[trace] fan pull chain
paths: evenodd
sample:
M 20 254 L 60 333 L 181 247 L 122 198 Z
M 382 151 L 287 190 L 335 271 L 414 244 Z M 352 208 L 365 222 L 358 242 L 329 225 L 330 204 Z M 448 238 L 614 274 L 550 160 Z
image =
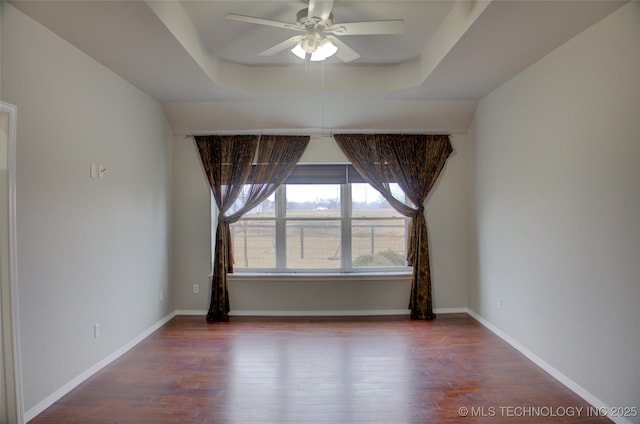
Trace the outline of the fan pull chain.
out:
M 322 107 L 321 114 L 321 135 L 324 135 L 325 129 L 325 71 L 324 73 L 325 69 L 324 61 L 322 61 L 321 64 L 321 81 L 322 85 L 321 90 L 322 90 L 321 95 L 321 109 Z

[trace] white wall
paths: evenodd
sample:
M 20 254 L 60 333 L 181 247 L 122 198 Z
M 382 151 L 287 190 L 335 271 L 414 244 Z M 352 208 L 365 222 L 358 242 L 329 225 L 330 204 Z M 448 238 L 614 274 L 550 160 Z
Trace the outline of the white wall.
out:
M 426 210 L 430 233 L 432 273 L 435 309 L 464 308 L 468 305 L 470 196 L 469 191 L 469 166 L 470 156 L 469 141 L 467 135 L 454 135 L 451 140 L 455 150 L 427 201 Z M 183 137 L 175 137 L 173 145 L 174 192 L 175 196 L 173 216 L 173 280 L 175 284 L 176 310 L 208 310 L 210 292 L 208 275 L 211 267 L 211 245 L 210 194 L 194 142 Z M 230 278 L 229 287 L 232 314 L 239 311 L 253 313 L 257 311 L 281 312 L 302 311 L 390 311 L 407 310 L 409 298 L 410 278 L 391 278 L 387 281 L 321 281 L 295 282 L 271 279 L 259 282 L 237 278 L 237 274 Z M 346 159 L 332 138 L 313 137 L 300 163 L 345 163 Z M 193 284 L 200 284 L 200 294 L 193 294 Z
M 602 402 L 611 406 L 640 407 L 640 307 L 640 61 L 640 2 L 631 2 L 562 46 L 481 100 L 475 118 L 475 161 L 476 257 L 470 293 L 472 309 Z M 499 296 L 503 301 L 502 310 L 496 308 Z
M 209 187 L 193 139 L 178 136 L 173 139 L 172 150 L 173 187 L 172 232 L 172 272 L 173 292 L 176 310 L 208 310 L 209 294 L 209 275 L 211 271 L 211 244 L 210 227 L 211 219 Z M 199 294 L 193 294 L 193 284 L 199 284 L 201 289 Z
M 29 410 L 74 378 L 133 339 L 173 310 L 169 289 L 169 146 L 171 138 L 160 104 L 8 4 L 2 1 L 2 99 L 18 106 L 17 155 L 17 196 L 19 305 L 25 409 Z M 88 172 L 91 161 L 103 165 L 107 170 L 103 179 L 91 179 Z M 94 340 L 93 323 L 101 323 L 102 336 Z M 165 295 L 163 303 L 158 299 L 161 289 Z

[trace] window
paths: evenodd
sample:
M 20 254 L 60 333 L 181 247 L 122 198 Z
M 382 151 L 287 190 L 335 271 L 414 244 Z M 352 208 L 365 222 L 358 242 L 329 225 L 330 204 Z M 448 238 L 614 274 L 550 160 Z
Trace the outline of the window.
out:
M 340 183 L 328 175 L 300 177 L 300 172 L 296 173 L 270 197 L 231 226 L 235 272 L 367 272 L 408 271 L 405 258 L 408 220 L 393 209 L 383 197 L 368 184 L 361 182 L 348 182 L 348 174 L 344 174 Z M 402 191 L 396 186 L 394 195 L 403 196 Z M 244 202 L 244 192 L 239 199 L 239 205 Z M 318 181 L 330 181 L 325 184 Z M 315 173 L 320 169 L 316 166 Z

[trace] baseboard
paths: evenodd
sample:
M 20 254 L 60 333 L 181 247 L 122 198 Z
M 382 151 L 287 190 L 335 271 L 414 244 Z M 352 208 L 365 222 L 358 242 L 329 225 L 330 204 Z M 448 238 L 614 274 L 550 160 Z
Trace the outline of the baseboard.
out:
M 506 342 L 569 389 L 579 396 L 598 410 L 607 411 L 613 410 L 609 406 L 565 375 L 542 359 L 503 331 L 498 328 L 479 315 L 471 309 L 467 309 L 467 313 L 486 328 Z M 621 417 L 607 417 L 617 424 L 631 424 L 631 422 Z
M 451 308 L 434 308 L 434 312 L 436 315 L 439 314 L 443 314 L 464 313 L 468 313 L 468 308 L 464 307 L 455 307 Z
M 188 316 L 206 316 L 208 311 L 206 310 L 176 310 L 174 315 L 181 316 L 179 315 Z
M 278 316 L 289 317 L 302 316 L 300 317 L 319 316 L 325 317 L 330 316 L 367 316 L 410 315 L 409 309 L 386 309 L 382 310 L 285 310 L 232 310 L 228 316 L 262 316 L 276 317 Z M 460 313 L 467 313 L 468 309 L 464 307 L 456 308 L 437 308 L 433 310 L 437 314 Z M 195 316 L 206 316 L 207 310 L 176 310 L 176 315 Z
M 83 372 L 67 383 L 43 400 L 24 413 L 25 422 L 28 422 L 34 418 L 42 412 L 90 377 L 117 359 L 135 346 L 161 327 L 175 316 L 177 312 L 172 312 L 155 323 L 132 340 L 88 369 Z
M 398 309 L 396 310 L 285 310 L 236 310 L 229 313 L 230 316 L 268 316 L 275 317 L 279 316 L 288 317 L 307 317 L 320 316 L 324 317 L 337 316 L 365 316 L 388 315 L 409 315 L 409 310 Z

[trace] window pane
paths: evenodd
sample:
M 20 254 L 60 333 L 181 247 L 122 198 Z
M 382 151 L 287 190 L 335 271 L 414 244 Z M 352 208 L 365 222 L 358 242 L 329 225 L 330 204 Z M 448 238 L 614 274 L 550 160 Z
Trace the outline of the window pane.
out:
M 340 217 L 340 184 L 314 184 L 310 185 L 296 184 L 296 185 L 286 185 L 287 212 L 286 210 L 287 217 L 304 218 L 313 218 Z
M 275 192 L 270 196 L 257 206 L 243 216 L 246 217 L 262 218 L 275 217 Z M 236 201 L 233 205 L 228 213 L 228 215 L 235 213 L 238 209 L 244 205 L 248 196 L 250 185 L 245 185 L 241 193 Z
M 341 263 L 340 257 L 341 253 L 340 221 L 287 221 L 286 227 L 287 257 L 287 268 L 341 268 Z
M 241 220 L 231 225 L 231 230 L 232 244 L 234 259 L 234 266 L 236 269 L 247 268 L 275 268 L 276 264 L 275 235 L 275 220 Z
M 358 219 L 352 220 L 352 261 L 353 267 L 391 267 L 406 266 L 405 256 L 406 242 L 406 220 L 403 218 L 391 219 L 364 220 Z
M 352 194 L 352 217 L 366 217 L 370 218 L 379 217 L 397 217 L 401 216 L 395 209 L 391 207 L 387 201 L 378 191 L 368 184 L 352 184 L 351 188 Z M 395 198 L 404 199 L 404 194 L 397 183 L 393 183 L 390 187 Z

